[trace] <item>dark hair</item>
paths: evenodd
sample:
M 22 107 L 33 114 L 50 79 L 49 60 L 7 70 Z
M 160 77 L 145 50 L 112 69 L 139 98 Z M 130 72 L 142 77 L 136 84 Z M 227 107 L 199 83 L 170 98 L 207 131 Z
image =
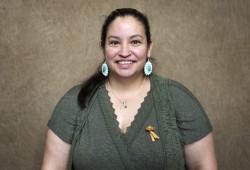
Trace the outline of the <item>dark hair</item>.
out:
M 148 46 L 150 45 L 151 41 L 150 27 L 149 24 L 147 17 L 143 14 L 135 9 L 129 8 L 120 8 L 122 9 L 117 9 L 111 12 L 109 16 L 106 18 L 102 27 L 101 36 L 101 46 L 104 50 L 106 38 L 109 26 L 117 17 L 120 17 L 131 16 L 135 18 L 142 23 L 143 26 L 145 31 Z M 106 79 L 102 74 L 100 70 L 100 65 L 97 70 L 93 75 L 83 82 L 81 89 L 78 95 L 78 103 L 81 109 L 84 109 L 91 98 L 98 88 Z
M 112 12 L 111 13 L 106 19 L 102 27 L 101 38 L 101 47 L 104 49 L 106 38 L 106 34 L 107 36 L 108 29 L 111 23 L 118 17 L 120 17 L 131 16 L 135 18 L 139 21 L 141 22 L 144 27 L 145 32 L 147 40 L 148 45 L 150 45 L 151 41 L 150 27 L 149 24 L 147 17 L 143 14 L 135 9 L 129 8 L 120 8 L 122 9 L 117 9 Z

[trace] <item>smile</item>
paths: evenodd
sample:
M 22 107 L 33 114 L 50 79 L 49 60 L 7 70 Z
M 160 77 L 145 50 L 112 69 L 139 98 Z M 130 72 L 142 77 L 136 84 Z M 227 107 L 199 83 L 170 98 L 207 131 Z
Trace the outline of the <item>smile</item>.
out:
M 134 62 L 132 61 L 118 61 L 118 63 L 122 65 L 131 64 Z

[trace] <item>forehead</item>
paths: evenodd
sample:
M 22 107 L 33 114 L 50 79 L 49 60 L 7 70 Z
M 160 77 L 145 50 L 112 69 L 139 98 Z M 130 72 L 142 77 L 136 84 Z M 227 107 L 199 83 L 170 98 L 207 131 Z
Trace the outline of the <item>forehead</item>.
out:
M 110 25 L 108 29 L 108 34 L 112 34 L 115 33 L 115 34 L 127 32 L 128 34 L 128 32 L 140 34 L 145 34 L 144 26 L 143 25 L 140 21 L 135 18 L 131 16 L 127 16 L 123 17 L 117 17 Z

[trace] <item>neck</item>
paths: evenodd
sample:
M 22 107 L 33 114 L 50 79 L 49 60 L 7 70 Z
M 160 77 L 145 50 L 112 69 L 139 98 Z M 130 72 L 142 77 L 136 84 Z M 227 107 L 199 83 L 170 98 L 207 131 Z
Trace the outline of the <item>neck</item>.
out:
M 106 87 L 112 94 L 118 101 L 119 99 L 119 101 L 122 105 L 121 104 L 120 109 L 125 109 L 129 106 L 127 105 L 128 100 L 129 100 L 134 97 L 137 96 L 138 93 L 143 90 L 146 79 L 146 76 L 144 76 L 143 80 L 140 84 L 139 88 L 131 90 L 128 90 L 128 88 L 125 88 L 120 91 L 118 91 L 112 87 L 111 87 L 109 79 L 107 82 L 107 87 Z M 123 86 L 124 88 L 124 85 Z
M 122 91 L 125 92 L 132 92 L 137 91 L 140 87 L 141 89 L 142 83 L 146 80 L 146 76 L 142 75 L 138 76 L 130 77 L 129 78 L 125 77 L 120 77 L 110 76 L 108 80 L 112 89 L 118 92 L 118 93 Z

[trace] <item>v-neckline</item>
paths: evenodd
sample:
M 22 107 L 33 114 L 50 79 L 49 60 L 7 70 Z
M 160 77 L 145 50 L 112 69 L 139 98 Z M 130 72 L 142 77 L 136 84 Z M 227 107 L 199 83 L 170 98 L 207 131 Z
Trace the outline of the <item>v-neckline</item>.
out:
M 98 94 L 98 97 L 101 109 L 102 114 L 104 118 L 107 130 L 113 142 L 116 147 L 123 162 L 127 169 L 134 169 L 134 166 L 131 159 L 130 152 L 130 147 L 132 143 L 136 138 L 136 137 L 140 131 L 150 114 L 153 108 L 153 103 L 151 100 L 153 97 L 152 93 L 150 89 L 143 101 L 140 108 L 139 107 L 138 112 L 128 128 L 126 133 L 122 133 L 119 127 L 119 123 L 116 118 L 115 111 L 110 100 L 110 98 L 104 84 L 100 85 L 100 90 Z
M 141 129 L 144 123 L 148 117 L 153 107 L 153 102 L 150 102 L 150 99 L 152 99 L 152 95 L 151 88 L 147 93 L 147 94 L 144 99 L 145 100 L 141 103 L 141 107 L 138 110 L 137 114 L 135 115 L 134 119 L 131 123 L 131 124 L 127 129 L 126 133 L 122 133 L 120 128 L 119 127 L 119 122 L 117 121 L 117 117 L 114 110 L 113 105 L 110 100 L 110 98 L 104 84 L 100 87 L 99 99 L 101 107 L 102 112 L 106 123 L 106 125 L 109 131 L 111 136 L 119 136 L 128 147 L 133 141 Z

